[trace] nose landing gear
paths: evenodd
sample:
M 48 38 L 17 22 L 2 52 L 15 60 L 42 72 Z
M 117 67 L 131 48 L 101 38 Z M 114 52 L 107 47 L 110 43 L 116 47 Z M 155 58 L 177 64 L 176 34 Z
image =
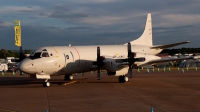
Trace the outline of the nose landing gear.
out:
M 45 79 L 45 82 L 43 82 L 43 87 L 49 87 L 50 85 L 50 81 L 49 83 L 48 79 Z
M 130 79 L 126 76 L 119 76 L 119 78 L 118 79 L 120 83 L 128 82 L 129 80 Z
M 68 76 L 68 74 L 64 76 L 64 80 L 66 81 L 70 81 L 74 79 L 73 75 L 69 74 Z

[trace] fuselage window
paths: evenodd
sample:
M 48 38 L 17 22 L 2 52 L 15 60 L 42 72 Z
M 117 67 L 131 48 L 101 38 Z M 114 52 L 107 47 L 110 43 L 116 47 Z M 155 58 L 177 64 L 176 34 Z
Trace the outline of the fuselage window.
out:
M 42 55 L 42 57 L 49 57 L 49 54 L 47 52 L 43 52 Z

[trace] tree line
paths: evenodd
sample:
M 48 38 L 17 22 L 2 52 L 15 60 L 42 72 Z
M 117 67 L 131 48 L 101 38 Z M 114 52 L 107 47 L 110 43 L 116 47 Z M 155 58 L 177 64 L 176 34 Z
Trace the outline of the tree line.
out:
M 0 51 L 0 58 L 6 59 L 8 57 L 12 57 L 19 58 L 20 52 L 17 50 L 7 50 L 2 48 Z M 30 54 L 32 50 L 23 50 L 23 53 L 26 54 Z
M 175 49 L 165 49 L 159 54 L 164 53 L 168 53 L 170 55 L 179 54 L 177 53 L 186 54 L 196 54 L 200 53 L 200 48 L 179 48 Z

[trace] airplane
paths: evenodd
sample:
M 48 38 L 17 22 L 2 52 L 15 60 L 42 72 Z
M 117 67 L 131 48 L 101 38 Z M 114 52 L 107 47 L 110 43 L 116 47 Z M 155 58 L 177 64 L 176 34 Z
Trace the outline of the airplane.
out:
M 165 48 L 167 48 L 183 44 L 189 43 L 189 41 L 182 42 L 164 45 L 153 45 L 152 36 L 152 28 L 151 13 L 148 13 L 144 30 L 143 34 L 137 39 L 127 43 L 120 45 L 101 45 L 79 46 L 50 46 L 42 47 L 32 51 L 29 57 L 27 57 L 18 64 L 18 69 L 23 72 L 28 74 L 32 77 L 39 79 L 44 79 L 43 86 L 46 87 L 50 86 L 50 82 L 48 81 L 52 76 L 59 75 L 65 75 L 64 78 L 66 80 L 73 80 L 73 74 L 78 73 L 82 73 L 92 71 L 97 71 L 97 79 L 100 80 L 100 75 L 101 70 L 105 70 L 108 75 L 114 75 L 119 77 L 118 79 L 120 83 L 128 82 L 132 75 L 132 70 L 134 66 L 142 66 L 162 62 L 172 61 L 179 60 L 190 59 L 193 57 L 181 58 L 174 58 L 164 59 L 155 55 L 161 52 Z

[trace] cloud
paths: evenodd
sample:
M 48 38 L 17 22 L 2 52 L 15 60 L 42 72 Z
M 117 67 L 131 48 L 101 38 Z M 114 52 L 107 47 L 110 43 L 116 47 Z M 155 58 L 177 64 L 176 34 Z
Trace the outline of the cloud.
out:
M 49 15 L 44 13 L 39 13 L 38 15 L 40 16 L 47 17 Z
M 26 7 L 31 8 L 32 8 L 34 7 L 28 6 Z
M 83 18 L 81 21 L 81 22 L 89 24 L 98 25 L 113 25 L 120 24 L 135 23 L 139 20 L 137 20 L 138 17 L 142 17 L 140 16 L 142 15 L 144 19 L 146 16 L 146 14 L 145 16 L 142 12 L 142 14 L 131 14 L 125 15 L 127 14 L 123 15 L 103 15 L 91 16 L 88 18 Z M 131 21 L 131 17 L 132 18 L 135 17 L 134 21 L 133 18 Z M 143 23 L 145 22 L 145 18 L 144 20 Z
M 95 17 L 87 18 L 81 21 L 88 24 L 103 25 L 109 25 L 119 22 L 117 21 L 121 21 L 123 18 L 124 17 L 120 17 L 108 16 L 97 16 Z
M 168 27 L 183 26 L 191 25 L 198 26 L 200 25 L 200 14 L 158 14 L 160 15 L 155 14 L 155 15 L 156 16 L 152 15 L 153 27 Z
M 93 4 L 106 3 L 117 2 L 122 0 L 75 0 L 74 2 L 78 3 L 82 3 L 86 4 L 90 3 Z
M 2 6 L 0 9 L 0 13 L 5 14 L 11 13 L 22 12 L 22 13 L 25 12 L 34 12 L 42 9 L 38 6 L 33 7 L 31 8 L 24 6 Z
M 123 44 L 137 38 L 142 34 L 143 30 L 143 28 L 135 28 L 135 27 L 131 25 L 127 27 L 123 27 L 123 25 L 108 26 L 94 27 L 87 27 L 82 26 L 78 27 L 69 27 L 65 28 L 61 27 L 48 27 L 32 25 L 23 25 L 21 29 L 22 29 L 22 45 L 24 49 L 35 49 L 39 47 L 51 45 L 55 45 L 56 46 L 72 44 L 73 45 L 107 45 L 109 44 L 113 45 L 118 44 Z M 153 40 L 154 44 L 159 45 L 173 43 L 183 41 L 187 41 L 187 40 L 191 41 L 191 44 L 183 45 L 185 46 L 194 47 L 198 47 L 199 44 L 198 39 L 199 35 L 198 34 L 198 27 L 190 26 L 183 26 L 179 27 L 154 27 L 153 30 Z M 4 48 L 11 49 L 17 49 L 17 47 L 14 47 L 14 42 L 13 33 L 9 33 L 14 31 L 13 30 L 13 26 L 2 26 L 0 29 L 1 34 L 1 38 L 3 42 L 1 40 L 1 46 Z M 191 31 L 190 29 L 195 29 Z M 2 23 L 1 21 L 0 24 Z M 44 40 L 46 41 L 41 41 Z
M 83 13 L 79 13 L 67 14 L 64 12 L 60 11 L 56 11 L 49 16 L 51 18 L 67 19 L 79 18 L 83 18 L 88 17 L 91 15 L 89 14 Z
M 184 24 L 189 24 L 200 23 L 200 14 L 166 14 L 168 15 L 164 15 L 160 18 L 163 18 L 171 22 L 176 23 L 182 24 L 186 25 Z
M 66 6 L 60 5 L 55 5 L 55 10 L 64 11 L 69 11 L 69 10 Z
M 190 41 L 190 43 L 188 44 L 183 45 L 179 46 L 175 47 L 177 48 L 180 48 L 184 46 L 187 47 L 199 47 L 198 42 L 197 42 L 199 37 L 199 33 L 198 29 L 200 28 L 192 25 L 186 25 L 184 26 L 168 27 L 157 27 L 153 28 L 153 39 L 155 44 L 160 44 L 158 45 L 173 43 L 184 41 Z
M 37 19 L 37 17 L 28 17 L 31 19 Z
M 12 34 L 5 34 L 13 31 L 13 20 L 17 18 L 21 20 L 22 26 L 23 45 L 33 48 L 40 46 L 52 44 L 57 45 L 66 45 L 70 43 L 73 45 L 102 44 L 122 44 L 128 41 L 133 40 L 140 36 L 142 34 L 146 18 L 146 13 L 151 12 L 152 13 L 153 29 L 153 38 L 155 44 L 161 44 L 172 43 L 186 40 L 190 40 L 192 44 L 186 44 L 192 46 L 199 46 L 199 33 L 200 25 L 199 0 L 182 0 L 181 2 L 172 0 L 165 1 L 161 0 L 142 1 L 124 0 L 126 1 L 118 0 L 73 0 L 75 1 L 67 0 L 60 0 L 59 2 L 52 0 L 45 0 L 43 1 L 39 0 L 29 1 L 23 0 L 18 2 L 18 4 L 1 4 L 0 10 L 1 16 L 2 14 L 0 25 L 1 38 L 6 38 L 6 42 L 9 42 L 8 39 L 13 39 Z M 1 45 L 10 48 L 8 45 L 1 42 Z M 41 42 L 41 38 L 46 40 Z M 37 43 L 37 44 L 30 43 L 32 42 Z
M 31 13 L 29 12 L 34 12 L 36 11 L 28 10 L 19 10 L 20 12 Z
M 12 26 L 13 24 L 9 22 L 6 22 L 0 21 L 0 27 L 8 26 Z
M 62 5 L 58 4 L 60 5 L 55 5 L 54 7 L 54 11 L 53 11 L 47 15 L 49 15 L 48 17 L 50 18 L 63 19 L 72 19 L 83 18 L 91 16 L 91 14 L 79 11 L 77 9 L 73 10 L 68 8 L 67 6 Z M 48 14 L 41 13 L 38 15 L 43 16 L 44 16 Z

